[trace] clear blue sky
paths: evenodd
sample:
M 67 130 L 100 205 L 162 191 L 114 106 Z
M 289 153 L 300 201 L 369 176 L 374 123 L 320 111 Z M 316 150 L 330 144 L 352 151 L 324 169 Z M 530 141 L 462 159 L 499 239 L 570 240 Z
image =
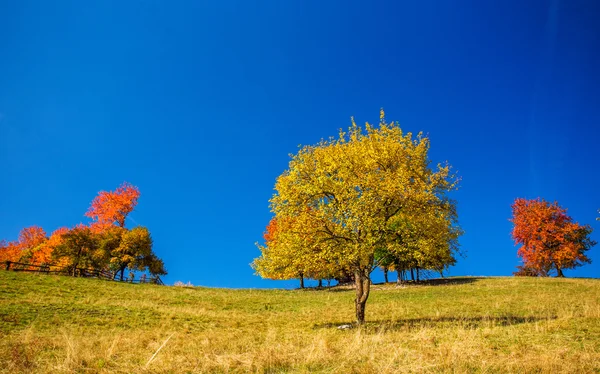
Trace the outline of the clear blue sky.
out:
M 143 194 L 128 226 L 143 225 L 151 229 L 157 254 L 164 259 L 169 272 L 166 281 L 225 287 L 291 287 L 298 283 L 266 281 L 254 275 L 248 264 L 260 254 L 255 246 L 271 216 L 268 204 L 276 177 L 283 172 L 299 144 L 312 144 L 349 126 L 351 115 L 359 122 L 377 121 L 380 106 L 406 130 L 430 134 L 432 161 L 450 161 L 462 178 L 462 187 L 454 196 L 458 202 L 460 222 L 466 233 L 461 239 L 465 255 L 451 271 L 451 275 L 510 275 L 518 264 L 516 248 L 510 238 L 510 203 L 517 197 L 557 199 L 579 223 L 591 223 L 600 242 L 600 222 L 595 221 L 600 203 L 599 143 L 600 139 L 600 1 L 461 1 L 367 2 L 341 1 L 191 1 L 133 0 L 129 1 L 6 1 L 0 3 L 0 238 L 15 239 L 23 226 L 40 225 L 47 231 L 87 221 L 83 214 L 98 191 L 115 189 L 124 180 L 138 186 Z M 569 276 L 600 277 L 600 245 L 588 252 L 595 263 L 565 274 Z

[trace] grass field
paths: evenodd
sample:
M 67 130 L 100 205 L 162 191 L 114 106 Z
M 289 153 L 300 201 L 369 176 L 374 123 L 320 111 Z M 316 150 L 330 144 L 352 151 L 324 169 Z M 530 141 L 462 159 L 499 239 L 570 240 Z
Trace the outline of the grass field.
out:
M 367 305 L 367 323 L 365 327 L 342 331 L 336 326 L 353 321 L 353 289 L 310 290 L 242 290 L 135 285 L 95 280 L 0 271 L 0 372 L 174 372 L 264 372 L 387 373 L 410 372 L 532 372 L 553 373 L 600 372 L 600 280 L 586 279 L 486 278 L 449 278 L 453 283 L 399 287 L 392 285 L 375 285 Z

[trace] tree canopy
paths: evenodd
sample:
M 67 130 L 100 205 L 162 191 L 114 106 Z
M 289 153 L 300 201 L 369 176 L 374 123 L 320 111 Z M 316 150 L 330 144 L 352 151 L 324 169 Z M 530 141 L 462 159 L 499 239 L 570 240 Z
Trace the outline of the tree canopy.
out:
M 364 323 L 364 312 L 370 289 L 370 274 L 378 264 L 378 253 L 385 252 L 401 260 L 408 258 L 409 252 L 415 260 L 424 264 L 428 262 L 442 267 L 452 262 L 460 230 L 456 223 L 455 204 L 446 194 L 457 187 L 458 181 L 448 164 L 440 164 L 430 168 L 429 139 L 421 134 L 404 133 L 396 122 L 387 123 L 381 110 L 379 127 L 367 123 L 364 130 L 354 122 L 347 132 L 340 131 L 339 137 L 321 141 L 316 145 L 303 147 L 290 161 L 289 168 L 277 179 L 271 205 L 278 227 L 276 240 L 268 240 L 260 247 L 263 255 L 253 263 L 259 275 L 273 278 L 273 272 L 281 274 L 300 263 L 305 271 L 323 268 L 352 272 L 356 285 L 356 317 L 358 323 Z
M 558 277 L 564 277 L 563 270 L 575 268 L 591 261 L 584 253 L 597 243 L 589 238 L 592 228 L 588 225 L 583 226 L 574 221 L 567 213 L 566 209 L 559 206 L 557 202 L 551 203 L 539 198 L 534 200 L 518 198 L 512 205 L 513 216 L 511 220 L 514 225 L 512 236 L 517 245 L 521 245 L 518 250 L 518 256 L 522 258 L 523 265 L 518 267 L 516 275 L 547 276 L 555 272 Z

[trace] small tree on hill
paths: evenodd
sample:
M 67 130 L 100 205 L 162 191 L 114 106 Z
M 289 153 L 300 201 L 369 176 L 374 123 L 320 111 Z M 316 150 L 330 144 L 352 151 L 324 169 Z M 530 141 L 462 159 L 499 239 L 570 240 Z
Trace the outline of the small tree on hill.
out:
M 560 207 L 557 202 L 550 203 L 542 199 L 529 200 L 518 198 L 512 205 L 513 216 L 511 220 L 514 225 L 512 236 L 516 243 L 522 246 L 518 250 L 518 256 L 522 258 L 523 264 L 514 275 L 530 275 L 547 276 L 554 272 L 559 278 L 564 276 L 563 270 L 577 267 L 592 261 L 584 253 L 597 243 L 589 238 L 592 230 L 589 225 L 583 226 L 574 221 L 567 213 L 566 209 Z
M 53 259 L 59 261 L 69 268 L 71 275 L 76 276 L 78 268 L 102 268 L 102 265 L 106 263 L 106 254 L 101 249 L 99 243 L 99 236 L 91 230 L 88 226 L 82 225 L 78 225 L 61 235 L 62 239 L 60 244 L 53 250 Z

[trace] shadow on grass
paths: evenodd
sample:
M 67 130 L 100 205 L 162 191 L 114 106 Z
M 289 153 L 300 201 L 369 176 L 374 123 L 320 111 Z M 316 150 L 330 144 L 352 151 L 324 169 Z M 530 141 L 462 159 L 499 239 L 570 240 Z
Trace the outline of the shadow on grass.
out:
M 295 290 L 305 292 L 321 291 L 334 292 L 347 292 L 351 291 L 354 292 L 354 290 L 353 285 L 349 285 L 339 286 L 335 285 L 337 286 L 332 286 L 326 287 L 328 286 L 320 287 L 315 287 L 297 288 L 293 290 Z
M 423 328 L 445 328 L 460 327 L 466 329 L 473 329 L 482 327 L 507 326 L 544 321 L 553 320 L 557 318 L 556 316 L 539 317 L 533 316 L 521 316 L 507 315 L 505 316 L 488 316 L 466 317 L 453 317 L 449 316 L 433 317 L 410 318 L 397 320 L 384 320 L 366 321 L 362 327 L 369 332 L 389 331 L 400 330 L 411 330 Z M 313 329 L 320 329 L 337 328 L 342 325 L 351 325 L 356 328 L 357 326 L 355 322 L 342 321 L 344 322 L 333 322 L 313 325 Z
M 373 283 L 372 286 L 388 286 L 392 287 L 396 286 L 400 287 L 407 286 L 432 286 L 455 285 L 469 284 L 485 278 L 481 277 L 454 277 L 452 278 L 441 278 L 419 281 L 420 282 L 412 281 L 406 281 L 401 284 L 396 284 L 395 282 L 381 283 Z M 341 292 L 354 292 L 354 288 L 353 284 L 345 284 L 341 286 L 310 287 L 304 288 L 297 288 L 294 290 L 300 290 L 305 292 L 316 291 Z
M 453 285 L 458 285 L 474 283 L 485 278 L 481 277 L 453 277 L 451 278 L 439 278 L 433 279 L 417 282 L 409 282 L 409 284 L 422 285 L 430 286 Z

